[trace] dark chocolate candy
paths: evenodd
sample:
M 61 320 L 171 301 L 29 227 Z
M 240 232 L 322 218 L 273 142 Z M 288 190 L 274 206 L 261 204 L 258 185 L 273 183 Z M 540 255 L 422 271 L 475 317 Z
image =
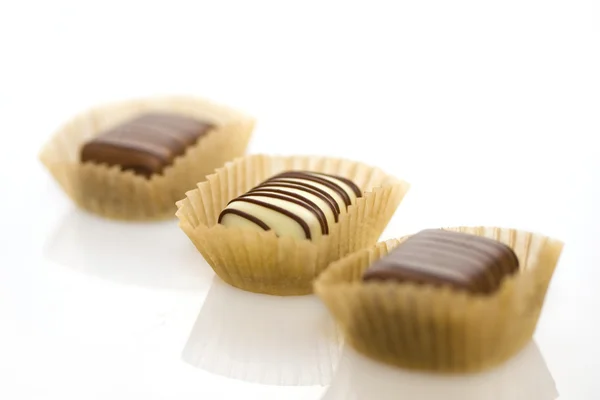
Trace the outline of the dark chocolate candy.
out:
M 450 231 L 432 229 L 419 232 L 409 238 L 386 256 L 377 261 L 367 269 L 363 277 L 363 281 L 388 280 L 426 284 L 430 284 L 438 286 L 447 285 L 474 293 L 491 293 L 498 289 L 504 277 L 514 273 L 519 270 L 519 261 L 511 248 L 496 240 L 469 234 Z
M 194 144 L 212 128 L 212 124 L 181 115 L 162 113 L 148 113 L 135 118 L 117 126 L 99 135 L 85 144 L 81 151 L 81 162 L 90 162 L 121 166 L 122 170 L 131 170 L 135 173 L 147 177 L 161 173 L 165 167 L 171 165 L 176 157 L 183 155 L 188 147 Z

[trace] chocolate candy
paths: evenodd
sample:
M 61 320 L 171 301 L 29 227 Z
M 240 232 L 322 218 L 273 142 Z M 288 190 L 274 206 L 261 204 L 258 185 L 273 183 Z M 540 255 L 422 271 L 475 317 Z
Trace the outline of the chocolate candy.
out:
M 498 289 L 504 277 L 514 273 L 519 270 L 519 261 L 511 248 L 493 239 L 457 232 L 441 230 L 424 230 L 410 237 L 387 255 L 374 263 L 363 275 L 363 281 L 374 281 L 389 280 L 401 282 L 412 282 L 422 284 L 447 285 L 474 293 L 491 293 Z
M 180 115 L 161 113 L 149 113 L 130 120 L 101 134 L 85 144 L 81 151 L 81 162 L 93 162 L 111 166 L 118 165 L 124 170 L 130 170 L 137 174 L 147 177 L 161 173 L 167 165 L 171 165 L 176 157 L 184 154 L 187 148 L 195 144 L 199 138 L 205 135 L 213 126 L 209 123 Z
M 342 177 L 320 173 L 305 171 L 287 171 L 274 176 L 248 192 L 232 200 L 220 214 L 218 222 L 226 227 L 237 227 L 265 231 L 272 230 L 279 236 L 289 236 L 300 239 L 316 240 L 329 233 L 330 227 L 339 220 L 339 215 L 347 211 L 348 207 L 356 202 L 357 198 L 361 197 L 362 193 L 358 186 L 351 181 Z

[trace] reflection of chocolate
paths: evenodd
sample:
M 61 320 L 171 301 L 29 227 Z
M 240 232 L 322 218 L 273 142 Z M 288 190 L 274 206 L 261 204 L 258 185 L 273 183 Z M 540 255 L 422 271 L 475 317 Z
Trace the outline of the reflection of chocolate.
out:
M 103 133 L 86 143 L 81 150 L 81 161 L 121 166 L 125 170 L 130 170 L 137 174 L 149 177 L 154 174 L 161 173 L 165 167 L 172 164 L 175 158 L 185 153 L 186 149 L 194 144 L 212 128 L 211 124 L 180 115 L 160 113 L 149 113 L 140 116 L 117 126 Z
M 497 368 L 482 373 L 472 374 L 459 374 L 451 375 L 422 373 L 405 370 L 374 361 L 346 347 L 339 362 L 339 366 L 329 388 L 321 400 L 391 400 L 402 399 L 427 400 L 431 399 L 456 400 L 554 400 L 558 398 L 556 385 L 542 355 L 535 342 L 531 343 L 512 359 Z
M 73 208 L 60 222 L 55 232 L 49 236 L 44 248 L 44 256 L 53 262 L 87 275 L 117 283 L 138 287 L 201 292 L 206 289 L 213 275 L 212 270 L 206 265 L 198 265 L 198 259 L 196 250 L 178 237 L 179 229 L 174 221 L 157 222 L 152 224 L 142 223 L 122 223 L 100 218 Z M 144 260 L 140 263 L 140 254 L 144 254 Z
M 324 306 L 315 296 L 277 297 L 247 292 L 234 288 L 215 278 L 182 353 L 182 359 L 187 363 L 211 373 L 235 379 L 267 385 L 286 386 L 322 386 L 330 383 L 341 351 L 340 334 Z
M 432 229 L 423 231 L 409 238 L 386 256 L 374 263 L 365 273 L 363 278 L 365 281 L 388 280 L 438 285 L 449 285 L 458 289 L 468 290 L 473 293 L 491 293 L 498 289 L 503 279 L 508 275 L 515 273 L 519 267 L 519 261 L 511 248 L 495 240 L 479 236 L 456 232 Z
M 248 192 L 232 200 L 222 212 L 219 217 L 219 223 L 229 227 L 237 227 L 265 231 L 272 230 L 279 236 L 289 236 L 301 239 L 315 240 L 330 233 L 330 227 L 339 220 L 339 215 L 355 202 L 362 194 L 357 185 L 345 178 L 327 174 L 305 171 L 287 171 L 274 176 Z

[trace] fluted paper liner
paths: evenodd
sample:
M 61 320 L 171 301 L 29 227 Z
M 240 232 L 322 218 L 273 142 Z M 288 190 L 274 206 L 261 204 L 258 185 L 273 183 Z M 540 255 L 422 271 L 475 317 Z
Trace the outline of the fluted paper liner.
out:
M 251 155 L 227 164 L 208 177 L 206 181 L 198 184 L 198 188 L 187 193 L 187 197 L 179 202 L 177 214 L 181 227 L 219 277 L 228 283 L 244 290 L 275 295 L 299 295 L 311 293 L 313 280 L 333 261 L 359 249 L 375 244 L 408 190 L 409 184 L 397 179 L 376 168 L 348 160 L 308 156 L 274 157 L 263 155 Z M 246 192 L 268 178 L 284 170 L 308 170 L 338 175 L 353 180 L 365 193 L 345 214 L 341 214 L 338 222 L 330 228 L 330 233 L 317 242 L 276 236 L 272 231 L 258 232 L 236 228 L 227 228 L 217 223 L 218 217 L 229 201 Z
M 498 291 L 491 295 L 473 295 L 463 291 L 407 283 L 383 282 L 362 282 L 362 273 L 376 260 L 386 255 L 407 238 L 393 239 L 359 251 L 330 265 L 315 283 L 315 292 L 324 302 L 340 326 L 349 344 L 358 351 L 377 360 L 411 369 L 441 372 L 476 372 L 499 364 L 510 358 L 531 340 L 543 305 L 547 289 L 563 247 L 560 241 L 534 233 L 495 227 L 459 227 L 446 229 L 484 236 L 498 240 L 510 246 L 520 260 L 520 271 L 504 280 Z
M 175 202 L 183 197 L 186 191 L 194 188 L 196 184 L 225 163 L 244 154 L 254 128 L 254 120 L 237 111 L 198 98 L 181 96 L 138 99 L 101 106 L 78 115 L 58 130 L 41 152 L 40 159 L 70 198 L 81 208 L 108 218 L 127 220 L 144 220 L 172 218 L 176 210 Z M 154 175 L 149 180 L 130 171 L 123 171 L 117 166 L 110 167 L 104 164 L 80 163 L 80 150 L 84 143 L 103 132 L 140 114 L 153 111 L 170 112 L 212 122 L 217 126 L 202 137 L 161 174 Z

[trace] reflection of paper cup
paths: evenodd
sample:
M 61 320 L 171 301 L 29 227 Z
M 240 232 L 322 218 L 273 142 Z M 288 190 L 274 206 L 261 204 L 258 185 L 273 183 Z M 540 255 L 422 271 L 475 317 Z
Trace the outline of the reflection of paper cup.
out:
M 183 352 L 183 359 L 194 366 L 216 374 L 241 380 L 270 385 L 293 386 L 327 385 L 331 380 L 341 350 L 335 326 L 324 308 L 314 296 L 294 297 L 276 297 L 246 292 L 233 288 L 216 277 Z
M 39 158 L 70 198 L 80 207 L 96 214 L 115 219 L 140 220 L 172 218 L 176 210 L 175 202 L 184 196 L 185 191 L 193 189 L 196 184 L 226 162 L 244 154 L 254 127 L 253 119 L 233 109 L 194 97 L 184 96 L 170 96 L 131 100 L 100 106 L 78 115 L 64 125 L 44 147 Z M 180 114 L 214 123 L 216 127 L 178 158 L 160 174 L 148 179 L 120 169 L 101 164 L 79 162 L 79 150 L 86 141 L 119 124 L 139 114 L 156 111 Z
M 225 282 L 247 291 L 277 295 L 299 295 L 311 293 L 313 280 L 333 261 L 361 248 L 373 245 L 377 241 L 409 189 L 409 184 L 385 173 L 380 169 L 357 162 L 334 158 L 302 156 L 282 157 L 259 155 L 250 155 L 227 164 L 198 184 L 198 188 L 187 192 L 185 198 L 177 203 L 178 209 L 177 213 L 181 227 L 214 270 Z M 353 181 L 363 190 L 363 196 L 339 216 L 339 221 L 330 227 L 330 233 L 317 242 L 277 236 L 272 231 L 256 232 L 252 230 L 227 228 L 217 223 L 219 215 L 229 201 L 254 187 L 269 177 L 285 170 L 310 170 L 342 176 Z
M 107 220 L 75 209 L 63 218 L 57 230 L 45 245 L 44 252 L 49 259 L 57 263 L 93 276 L 129 285 L 165 289 L 186 289 L 196 291 L 206 287 L 213 275 L 209 269 L 198 268 L 197 251 L 185 241 L 174 220 L 155 223 L 125 223 Z
M 406 371 L 370 360 L 346 346 L 339 364 L 340 365 L 331 385 L 321 400 L 378 400 L 407 399 L 422 400 L 429 399 L 460 400 L 554 400 L 559 397 L 554 381 L 536 344 L 532 341 L 521 353 L 499 368 L 482 373 L 470 375 L 438 375 Z
M 497 292 L 488 296 L 474 295 L 445 287 L 389 282 L 362 283 L 361 277 L 370 264 L 384 256 L 405 239 L 390 240 L 356 252 L 340 261 L 331 264 L 315 283 L 315 289 L 343 330 L 349 344 L 360 352 L 380 361 L 411 369 L 444 372 L 478 372 L 505 362 L 529 343 L 535 330 L 548 288 L 563 247 L 562 242 L 545 236 L 528 232 L 494 227 L 459 227 L 447 229 L 488 237 L 505 243 L 514 250 L 520 262 L 520 272 L 506 278 Z

